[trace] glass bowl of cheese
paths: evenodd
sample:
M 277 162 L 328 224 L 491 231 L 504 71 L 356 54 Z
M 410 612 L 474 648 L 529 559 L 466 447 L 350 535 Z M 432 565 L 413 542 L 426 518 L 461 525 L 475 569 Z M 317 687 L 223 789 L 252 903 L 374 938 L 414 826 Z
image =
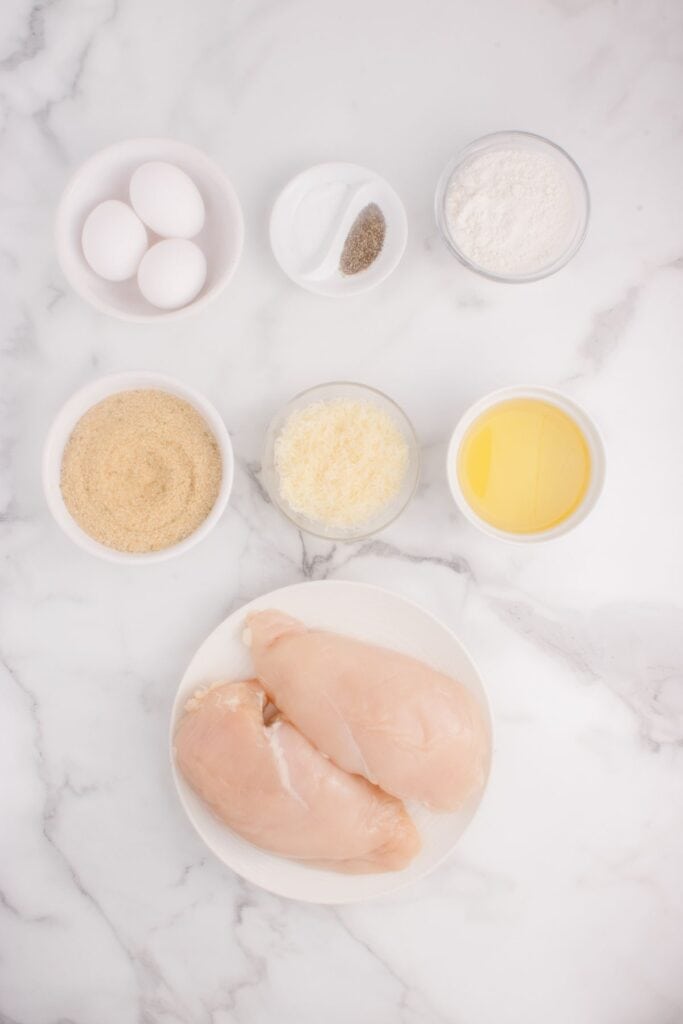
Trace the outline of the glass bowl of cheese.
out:
M 416 490 L 420 469 L 419 445 L 413 428 L 407 416 L 392 399 L 370 386 L 351 382 L 330 382 L 313 387 L 295 396 L 274 418 L 268 428 L 262 462 L 262 478 L 272 501 L 299 529 L 325 539 L 347 541 L 362 539 L 385 528 L 403 511 Z

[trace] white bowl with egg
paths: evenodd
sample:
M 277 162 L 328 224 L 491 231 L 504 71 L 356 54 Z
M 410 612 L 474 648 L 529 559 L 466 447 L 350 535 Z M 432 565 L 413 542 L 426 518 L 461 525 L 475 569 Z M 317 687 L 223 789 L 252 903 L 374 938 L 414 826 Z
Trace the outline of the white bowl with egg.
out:
M 58 259 L 69 284 L 82 298 L 104 313 L 129 322 L 156 322 L 184 317 L 204 309 L 226 286 L 237 268 L 243 247 L 244 231 L 242 211 L 235 190 L 221 168 L 203 152 L 185 143 L 163 138 L 141 138 L 122 141 L 97 152 L 78 168 L 63 192 L 56 215 L 55 236 Z M 152 208 L 149 220 L 158 230 L 146 226 L 148 248 L 138 256 L 139 238 L 134 225 L 113 220 L 117 245 L 124 246 L 119 259 L 112 260 L 106 246 L 107 231 L 90 241 L 96 256 L 125 272 L 128 259 L 147 265 L 151 263 L 152 295 L 164 298 L 164 290 L 177 289 L 178 254 L 156 251 L 156 244 L 178 239 L 186 241 L 179 256 L 188 263 L 176 300 L 183 301 L 182 286 L 196 285 L 201 278 L 201 261 L 197 248 L 205 259 L 205 278 L 196 296 L 178 308 L 158 308 L 142 296 L 135 271 L 124 280 L 107 280 L 94 271 L 83 251 L 83 229 L 92 211 L 108 199 L 126 204 L 136 220 L 131 201 L 131 180 L 140 167 L 152 163 L 171 165 L 180 171 L 181 196 L 185 196 L 177 233 L 170 236 L 157 233 L 167 230 L 156 206 L 160 189 L 155 189 L 153 177 L 142 175 L 138 178 L 138 191 Z M 191 187 L 181 185 L 185 174 L 195 186 L 205 210 L 201 230 L 187 237 L 197 223 L 197 198 Z
M 452 496 L 459 510 L 472 525 L 489 536 L 512 543 L 525 544 L 548 541 L 565 535 L 586 519 L 595 506 L 603 490 L 606 476 L 606 451 L 604 441 L 594 420 L 579 404 L 555 389 L 539 386 L 512 386 L 500 389 L 486 395 L 471 405 L 460 418 L 451 437 L 447 452 L 446 473 Z M 458 465 L 461 448 L 470 428 L 487 412 L 502 404 L 517 399 L 528 399 L 547 403 L 557 408 L 576 424 L 584 438 L 590 458 L 590 476 L 585 493 L 577 508 L 555 526 L 535 532 L 515 533 L 494 526 L 475 512 L 468 500 L 459 477 Z
M 228 431 L 219 413 L 206 397 L 176 379 L 151 372 L 139 371 L 113 374 L 101 377 L 86 385 L 70 397 L 58 412 L 49 430 L 43 450 L 42 469 L 43 488 L 48 506 L 56 523 L 70 539 L 83 550 L 104 560 L 121 564 L 136 565 L 157 563 L 184 553 L 205 538 L 215 526 L 225 510 L 231 493 L 234 475 L 234 455 Z M 139 389 L 152 389 L 164 391 L 186 401 L 201 415 L 216 440 L 221 456 L 222 475 L 219 493 L 209 514 L 194 532 L 177 544 L 147 553 L 132 553 L 117 550 L 100 543 L 83 530 L 70 513 L 63 498 L 61 488 L 61 474 L 63 454 L 68 441 L 78 421 L 92 406 L 117 393 Z

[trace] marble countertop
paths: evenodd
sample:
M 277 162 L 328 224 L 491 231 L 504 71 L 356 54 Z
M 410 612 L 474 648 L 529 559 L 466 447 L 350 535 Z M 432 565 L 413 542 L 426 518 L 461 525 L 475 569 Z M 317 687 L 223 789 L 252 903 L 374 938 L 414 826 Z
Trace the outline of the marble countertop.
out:
M 548 0 L 279 2 L 275 0 L 4 0 L 0 16 L 1 400 L 0 723 L 0 1020 L 5 1024 L 544 1024 L 677 1024 L 683 1021 L 683 500 L 682 323 L 683 10 L 677 0 Z M 421 603 L 453 626 L 483 670 L 496 721 L 495 768 L 481 811 L 448 864 L 416 886 L 380 902 L 337 909 L 290 903 L 245 884 L 211 856 L 188 825 L 173 790 L 166 751 L 169 708 L 181 673 L 198 644 L 227 613 L 260 593 L 298 580 L 327 578 L 373 581 Z M 40 451 L 50 420 L 68 394 L 100 373 L 139 367 L 178 375 L 216 402 L 233 437 L 239 467 L 230 507 L 212 536 L 181 559 L 135 570 L 94 561 L 60 534 L 40 492 Z M 244 257 L 231 287 L 204 314 L 177 324 L 129 326 L 95 313 L 68 289 L 56 263 L 51 237 L 55 206 L 68 175 L 87 155 L 112 141 L 135 135 L 168 135 L 204 148 L 227 170 L 243 202 L 247 231 Z M 343 547 L 299 535 L 265 499 L 258 478 L 260 446 L 269 417 L 293 392 L 341 376 L 385 389 L 409 412 L 424 447 L 424 476 L 417 498 L 396 524 L 371 541 Z M 517 548 L 480 536 L 455 512 L 444 477 L 445 444 L 459 414 L 473 398 L 509 383 L 549 384 L 580 400 L 600 423 L 608 448 L 608 486 L 596 511 L 576 532 L 551 544 Z M 592 225 L 580 255 L 556 277 L 528 286 L 494 285 L 458 267 L 436 234 L 431 201 L 440 170 L 457 148 L 484 132 L 510 127 L 544 133 L 566 147 L 586 172 L 593 199 Z M 330 158 L 356 161 L 386 175 L 406 201 L 411 238 L 399 270 L 375 292 L 342 302 L 309 295 L 285 279 L 268 250 L 267 219 L 276 191 L 299 168 Z

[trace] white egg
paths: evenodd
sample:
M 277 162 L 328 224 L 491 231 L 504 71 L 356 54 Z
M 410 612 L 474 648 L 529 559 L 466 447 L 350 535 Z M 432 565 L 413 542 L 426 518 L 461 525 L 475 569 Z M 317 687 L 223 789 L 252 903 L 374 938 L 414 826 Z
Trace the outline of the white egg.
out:
M 139 217 L 152 231 L 163 237 L 190 238 L 196 235 L 204 225 L 205 211 L 203 199 L 196 185 L 186 173 L 174 165 L 159 160 L 142 164 L 133 174 L 130 181 L 129 190 L 132 205 Z
M 139 266 L 137 279 L 139 288 L 145 299 L 157 308 L 170 310 L 177 309 L 190 303 L 200 291 L 206 279 L 207 267 L 204 253 L 196 244 L 188 240 L 177 238 L 163 240 L 152 246 L 144 256 Z
M 141 221 L 127 204 L 118 200 L 106 200 L 93 209 L 86 219 L 82 232 L 81 241 L 85 259 L 97 275 L 109 281 L 116 282 L 124 281 L 134 276 L 148 245 L 147 231 Z

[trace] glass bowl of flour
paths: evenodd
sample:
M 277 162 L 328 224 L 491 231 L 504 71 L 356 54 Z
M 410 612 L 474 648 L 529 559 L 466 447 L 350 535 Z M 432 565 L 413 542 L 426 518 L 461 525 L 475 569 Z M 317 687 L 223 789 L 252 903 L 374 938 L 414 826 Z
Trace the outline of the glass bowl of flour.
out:
M 582 243 L 588 227 L 590 204 L 587 183 L 577 164 L 563 149 L 541 136 L 519 131 L 507 131 L 487 135 L 469 144 L 447 166 L 438 184 L 435 203 L 437 224 L 449 249 L 467 267 L 491 279 L 513 283 L 535 281 L 557 272 L 575 255 Z

